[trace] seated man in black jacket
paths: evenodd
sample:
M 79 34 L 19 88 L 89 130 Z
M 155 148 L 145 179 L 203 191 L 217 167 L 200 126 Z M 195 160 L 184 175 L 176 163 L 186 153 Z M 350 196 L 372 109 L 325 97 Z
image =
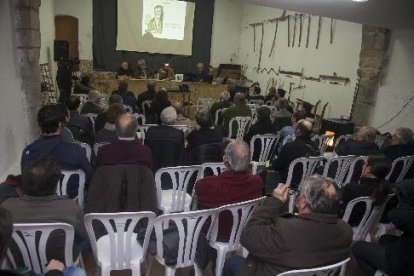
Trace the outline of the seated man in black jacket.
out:
M 391 145 L 387 147 L 383 150 L 384 154 L 392 161 L 399 157 L 406 156 L 414 155 L 414 149 L 413 132 L 411 129 L 402 127 L 401 128 L 397 128 L 393 136 L 392 137 L 392 145 Z
M 360 128 L 356 134 L 354 139 L 350 139 L 346 141 L 340 143 L 336 146 L 335 151 L 339 156 L 354 155 L 358 156 L 377 155 L 382 154 L 378 147 L 375 143 L 375 139 L 377 134 L 377 130 L 369 126 L 365 126 Z

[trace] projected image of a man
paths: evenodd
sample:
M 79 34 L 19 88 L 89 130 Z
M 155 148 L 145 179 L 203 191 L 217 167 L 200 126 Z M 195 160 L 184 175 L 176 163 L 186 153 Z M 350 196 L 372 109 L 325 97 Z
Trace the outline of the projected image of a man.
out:
M 162 34 L 163 30 L 163 24 L 164 10 L 163 6 L 159 5 L 158 5 L 154 7 L 154 18 L 153 18 L 148 22 L 146 31 L 155 34 Z

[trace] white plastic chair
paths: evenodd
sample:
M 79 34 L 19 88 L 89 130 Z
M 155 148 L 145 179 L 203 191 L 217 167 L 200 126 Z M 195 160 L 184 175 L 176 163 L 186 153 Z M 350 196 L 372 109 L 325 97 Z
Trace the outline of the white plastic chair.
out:
M 346 141 L 350 139 L 353 139 L 354 135 L 352 134 L 345 134 L 347 135 L 342 135 L 337 138 L 335 144 L 335 149 L 337 145 L 342 141 Z
M 316 135 L 311 138 L 312 141 L 317 142 L 319 151 L 321 155 L 322 154 L 325 153 L 330 141 L 333 143 L 334 135 Z
M 85 154 L 89 162 L 91 162 L 91 158 L 92 152 L 90 145 L 87 145 L 89 144 L 79 142 L 78 144 L 85 150 Z
M 360 205 L 361 203 L 365 203 L 365 211 L 363 216 L 357 227 L 353 227 L 353 240 L 361 240 L 361 233 L 362 229 L 370 214 L 371 213 L 373 200 L 369 197 L 361 197 L 354 199 L 349 202 L 346 207 L 342 220 L 348 223 L 352 212 L 354 208 L 356 205 Z
M 347 177 L 344 183 L 343 183 L 344 185 L 349 183 L 351 182 L 354 175 L 354 171 L 355 169 L 361 167 L 362 169 L 363 161 L 364 163 L 367 157 L 365 156 L 358 156 L 360 157 L 355 157 L 350 166 L 349 169 Z M 358 178 L 358 180 L 360 176 L 359 174 Z
M 396 182 L 395 183 L 402 181 L 406 176 L 412 166 L 414 162 L 414 156 L 407 156 L 403 157 L 400 157 L 395 159 L 392 163 L 392 167 L 389 173 L 386 177 L 386 178 L 388 181 L 392 175 L 393 177 L 394 172 L 396 169 L 397 165 L 398 165 L 402 164 L 401 171 L 398 176 L 396 180 L 392 182 Z
M 212 226 L 209 241 L 210 246 L 216 249 L 217 253 L 215 275 L 217 276 L 221 275 L 227 253 L 238 250 L 242 247 L 240 243 L 240 237 L 246 225 L 254 211 L 259 204 L 265 197 L 239 203 L 231 204 L 220 207 L 217 219 L 215 221 Z M 217 236 L 220 228 L 219 223 L 219 215 L 224 212 L 230 212 L 232 215 L 232 220 L 233 222 L 230 237 L 227 242 L 223 242 L 217 241 Z
M 249 99 L 248 102 L 249 106 L 250 104 L 255 105 L 262 105 L 264 102 L 264 100 L 260 99 Z
M 104 142 L 100 143 L 95 143 L 93 146 L 93 148 L 95 156 L 99 155 L 98 154 L 99 149 L 103 146 L 108 144 L 110 143 Z
M 291 142 L 295 140 L 295 135 L 288 135 L 285 137 L 284 138 L 282 142 L 282 146 L 284 146 L 286 143 Z
M 145 258 L 150 236 L 156 216 L 153 212 L 122 212 L 120 213 L 92 213 L 85 215 L 84 219 L 94 256 L 98 265 L 101 269 L 101 275 L 109 276 L 112 270 L 120 270 L 131 269 L 133 276 L 141 276 L 141 264 Z M 141 245 L 137 239 L 137 234 L 134 230 L 138 224 L 143 221 L 146 223 L 144 243 Z M 93 226 L 93 221 L 99 221 L 105 227 L 107 234 L 101 237 L 97 238 Z
M 149 128 L 153 126 L 159 126 L 155 124 L 144 124 L 146 125 L 138 126 L 138 129 L 140 130 L 141 136 L 141 138 L 144 142 L 145 138 L 145 135 Z
M 384 272 L 380 270 L 377 270 L 374 275 L 375 276 L 387 276 L 389 275 Z
M 97 116 L 97 114 L 93 113 L 86 113 L 88 114 L 83 114 L 91 121 L 92 125 L 92 129 L 94 133 L 95 131 L 95 124 Z
M 219 117 L 227 108 L 224 108 L 216 110 L 215 114 L 215 118 L 214 123 L 216 125 L 218 125 Z
M 290 186 L 293 178 L 293 173 L 295 169 L 296 166 L 300 164 L 302 165 L 302 172 L 300 180 L 298 184 L 304 180 L 307 177 L 313 174 L 319 164 L 323 159 L 324 158 L 320 156 L 318 157 L 306 157 L 298 158 L 291 162 L 289 166 L 288 175 L 286 182 L 286 184 Z M 293 193 L 289 198 L 289 213 L 293 213 L 294 206 L 295 200 L 295 196 Z
M 183 166 L 179 167 L 172 167 L 162 168 L 158 170 L 155 174 L 156 191 L 157 197 L 158 207 L 165 214 L 177 212 L 189 211 L 192 198 L 187 192 L 187 188 L 190 181 L 193 175 L 198 173 L 200 166 Z M 162 190 L 162 184 L 161 180 L 163 174 L 168 174 L 172 184 L 172 189 Z
M 356 156 L 351 155 L 349 156 L 339 156 L 328 159 L 328 160 L 324 167 L 323 175 L 324 177 L 328 177 L 329 175 L 331 166 L 335 166 L 336 164 L 336 168 L 334 177 L 332 177 L 338 186 L 341 187 L 344 182 L 345 178 L 346 177 L 352 162 L 356 157 Z
M 143 101 L 142 104 L 142 111 L 144 115 L 146 115 L 146 111 L 148 111 L 151 107 L 151 101 L 149 100 L 145 101 Z
M 140 118 L 141 119 L 141 123 L 138 124 L 142 125 L 145 125 L 146 121 L 145 115 L 143 114 L 134 113 L 133 116 L 137 119 L 138 123 Z
M 255 144 L 256 140 L 260 140 L 260 153 L 258 161 L 259 163 L 263 163 L 269 160 L 270 159 L 271 149 L 278 144 L 280 136 L 277 134 L 261 134 L 263 135 L 258 134 L 253 136 L 250 142 L 250 151 L 251 159 L 254 155 Z
M 63 177 L 57 186 L 57 194 L 63 196 L 67 195 L 67 187 L 69 179 L 73 176 L 77 175 L 79 180 L 78 183 L 78 194 L 76 198 L 73 199 L 75 200 L 77 199 L 78 204 L 82 209 L 84 202 L 85 178 L 85 172 L 80 169 L 77 170 L 62 170 L 61 172 L 63 176 Z
M 278 276 L 321 276 L 336 275 L 337 271 L 341 270 L 340 276 L 345 275 L 345 272 L 347 264 L 350 260 L 350 258 L 347 258 L 347 259 L 332 265 L 325 266 L 316 268 L 307 269 L 293 270 L 278 274 Z
M 204 178 L 204 174 L 206 170 L 207 169 L 211 169 L 214 175 L 218 175 L 227 169 L 223 162 L 219 162 L 215 163 L 211 162 L 213 163 L 204 163 L 199 166 L 198 179 L 200 179 Z
M 236 116 L 238 117 L 233 117 L 229 122 L 229 131 L 228 138 L 231 139 L 232 139 L 233 133 L 233 124 L 236 123 L 237 128 L 237 132 L 235 136 L 236 137 L 235 139 L 243 140 L 244 134 L 248 129 L 249 128 L 252 121 L 252 118 L 250 117 L 246 117 Z
M 273 100 L 268 100 L 263 104 L 266 106 L 273 106 L 274 103 Z
M 29 268 L 37 274 L 43 273 L 48 262 L 46 254 L 46 247 L 51 233 L 56 230 L 63 230 L 65 233 L 65 240 L 64 242 L 65 246 L 64 251 L 65 265 L 66 267 L 74 265 L 73 258 L 73 252 L 74 230 L 71 225 L 64 223 L 26 223 L 24 224 L 13 224 L 13 230 L 12 237 L 18 248 L 25 266 Z M 13 267 L 16 268 L 16 263 L 10 249 L 7 253 L 8 258 Z M 40 234 L 40 236 L 35 236 Z
M 197 243 L 200 232 L 208 219 L 211 219 L 212 223 L 216 218 L 218 209 L 210 209 L 199 211 L 178 213 L 176 214 L 169 214 L 160 216 L 155 220 L 154 225 L 156 235 L 157 251 L 155 258 L 159 263 L 165 266 L 165 275 L 171 276 L 175 275 L 175 271 L 177 268 L 181 268 L 194 266 L 196 276 L 201 276 L 202 274 L 201 270 L 195 262 L 195 255 L 197 248 Z M 176 226 L 179 237 L 179 245 L 178 249 L 177 262 L 175 266 L 167 266 L 164 259 L 163 234 L 164 226 L 169 224 L 172 221 Z M 211 224 L 208 231 L 210 233 Z M 208 232 L 206 236 L 210 236 Z
M 186 125 L 172 125 L 172 127 L 173 127 L 182 131 L 183 131 L 185 137 L 191 132 L 192 128 L 190 126 Z

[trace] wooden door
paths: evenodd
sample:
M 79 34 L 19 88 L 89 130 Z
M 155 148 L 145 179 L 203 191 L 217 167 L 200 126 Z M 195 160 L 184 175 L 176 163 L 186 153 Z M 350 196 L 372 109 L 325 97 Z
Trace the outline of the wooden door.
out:
M 61 16 L 55 16 L 55 40 L 65 40 L 69 42 L 69 58 L 79 58 L 78 39 L 78 19 L 75 17 L 63 15 Z

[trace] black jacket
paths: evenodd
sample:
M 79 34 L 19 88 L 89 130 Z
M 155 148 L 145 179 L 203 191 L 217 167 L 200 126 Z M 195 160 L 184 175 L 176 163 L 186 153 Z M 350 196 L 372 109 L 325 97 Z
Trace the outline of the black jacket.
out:
M 353 155 L 360 156 L 377 155 L 382 154 L 377 145 L 374 143 L 362 141 L 356 141 L 352 139 L 348 140 L 340 143 L 336 146 L 335 151 L 339 156 Z
M 201 129 L 192 131 L 187 137 L 188 145 L 187 144 L 187 149 L 191 149 L 198 146 L 205 144 L 222 143 L 223 141 L 223 134 L 220 130 L 216 129 L 212 129 L 208 128 L 209 129 Z
M 414 142 L 410 142 L 412 143 L 397 145 L 391 145 L 384 149 L 383 152 L 388 158 L 392 161 L 400 157 L 414 155 Z
M 145 101 L 153 101 L 155 97 L 156 93 L 156 91 L 150 91 L 148 90 L 138 95 L 136 103 L 137 106 L 144 114 L 150 110 L 142 110 L 142 103 Z

